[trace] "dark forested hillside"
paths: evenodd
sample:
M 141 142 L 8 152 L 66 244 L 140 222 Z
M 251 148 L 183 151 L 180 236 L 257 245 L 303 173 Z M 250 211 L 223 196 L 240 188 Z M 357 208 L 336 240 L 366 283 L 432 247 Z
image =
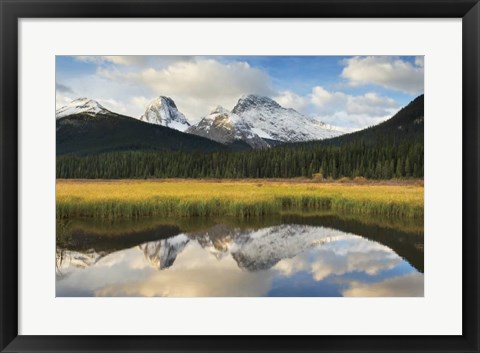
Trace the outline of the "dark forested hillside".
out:
M 209 152 L 230 150 L 226 146 L 208 139 L 184 133 L 162 126 L 149 124 L 136 119 L 111 113 L 113 114 L 99 114 L 95 116 L 84 114 L 72 115 L 56 120 L 56 156 L 68 154 L 84 155 L 118 151 L 146 150 L 151 151 L 159 150 L 180 151 L 190 151 Z M 236 145 L 232 147 L 237 150 L 251 149 L 246 143 L 244 146 Z
M 324 141 L 324 143 L 337 145 L 352 142 L 363 141 L 367 143 L 377 143 L 378 140 L 385 139 L 390 139 L 392 143 L 396 143 L 407 140 L 414 141 L 423 140 L 424 130 L 424 95 L 420 95 L 406 106 L 399 111 L 391 118 L 380 124 L 352 133 L 344 135 Z
M 394 117 L 379 125 L 357 132 L 328 140 L 307 143 L 287 144 L 267 149 L 234 152 L 220 149 L 214 152 L 206 153 L 199 149 L 195 152 L 186 152 L 187 148 L 174 151 L 130 151 L 98 154 L 87 156 L 57 156 L 57 178 L 64 178 L 254 178 L 281 178 L 304 177 L 334 178 L 362 176 L 373 179 L 408 178 L 422 178 L 424 171 L 423 119 L 423 94 L 398 112 Z M 178 140 L 170 135 L 174 141 Z

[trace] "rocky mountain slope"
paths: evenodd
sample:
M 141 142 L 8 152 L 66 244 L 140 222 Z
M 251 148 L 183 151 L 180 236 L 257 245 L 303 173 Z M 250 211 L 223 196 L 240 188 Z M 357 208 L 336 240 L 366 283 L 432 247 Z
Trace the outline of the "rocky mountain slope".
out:
M 236 141 L 241 141 L 245 142 L 254 149 L 259 148 L 265 148 L 270 146 L 265 141 L 252 131 L 251 126 L 246 123 L 238 116 L 232 113 L 220 106 L 219 106 L 205 117 L 197 124 L 188 128 L 185 132 L 192 134 L 212 139 L 213 140 L 225 144 L 230 144 Z
M 171 98 L 164 96 L 159 96 L 148 104 L 144 113 L 139 119 L 140 120 L 149 123 L 163 126 L 178 130 L 182 132 L 189 128 L 191 124 L 189 123 L 184 114 L 178 111 L 176 104 Z
M 262 138 L 267 139 L 284 142 L 299 142 L 325 139 L 341 135 L 342 132 L 330 129 L 323 123 L 313 118 L 305 116 L 293 109 L 287 109 L 281 106 L 275 101 L 267 97 L 263 97 L 254 95 L 248 95 L 239 99 L 239 100 L 231 112 L 237 115 L 247 124 L 252 127 L 252 131 Z

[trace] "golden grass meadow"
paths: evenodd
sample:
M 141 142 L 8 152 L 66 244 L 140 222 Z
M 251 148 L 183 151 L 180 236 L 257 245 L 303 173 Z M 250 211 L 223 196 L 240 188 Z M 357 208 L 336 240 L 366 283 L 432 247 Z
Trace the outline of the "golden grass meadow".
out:
M 178 217 L 187 217 L 232 216 L 242 218 L 258 217 L 286 212 L 328 210 L 358 215 L 422 219 L 424 211 L 424 192 L 423 183 L 349 183 L 327 182 L 318 183 L 299 180 L 186 180 L 175 179 L 165 180 L 66 180 L 58 179 L 56 183 L 56 206 L 57 218 L 61 219 L 79 217 L 88 217 L 102 219 L 134 219 L 149 216 Z

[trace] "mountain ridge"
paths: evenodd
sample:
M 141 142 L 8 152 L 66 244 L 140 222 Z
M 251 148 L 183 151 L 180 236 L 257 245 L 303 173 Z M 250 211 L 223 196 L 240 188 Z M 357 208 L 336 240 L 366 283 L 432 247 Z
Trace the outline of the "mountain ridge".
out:
M 357 140 L 369 143 L 382 139 L 392 139 L 394 143 L 410 139 L 423 138 L 424 130 L 424 94 L 418 96 L 403 107 L 390 118 L 376 125 L 357 131 L 345 134 L 322 142 L 326 144 L 342 144 L 350 142 L 352 140 Z
M 173 99 L 166 96 L 160 96 L 150 101 L 147 105 L 144 113 L 137 120 L 156 126 L 161 126 L 209 139 L 237 150 L 266 148 L 284 143 L 308 141 L 327 138 L 340 135 L 342 132 L 330 129 L 316 119 L 305 116 L 290 108 L 284 108 L 271 98 L 251 94 L 240 97 L 232 111 L 219 106 L 193 126 L 184 115 L 179 111 Z M 60 108 L 56 112 L 56 120 L 80 114 L 92 117 L 99 115 L 112 116 L 122 116 L 107 109 L 95 100 L 87 98 L 79 98 Z
M 146 123 L 137 119 L 113 113 L 92 115 L 84 112 L 63 117 L 56 120 L 56 156 L 65 154 L 85 155 L 119 151 L 170 151 L 201 152 L 205 153 L 229 150 L 228 146 L 219 143 L 202 137 L 184 133 L 164 126 Z
M 113 113 L 104 107 L 97 101 L 90 99 L 86 97 L 82 97 L 71 101 L 71 102 L 64 106 L 56 110 L 56 120 L 60 119 L 67 116 L 77 114 L 86 114 L 92 116 L 99 114 L 109 114 Z

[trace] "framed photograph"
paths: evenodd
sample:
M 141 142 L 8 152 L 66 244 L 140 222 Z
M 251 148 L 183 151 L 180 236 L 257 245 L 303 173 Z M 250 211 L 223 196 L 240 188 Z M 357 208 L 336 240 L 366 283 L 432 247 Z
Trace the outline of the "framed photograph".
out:
M 479 352 L 479 241 L 478 200 L 480 6 L 477 0 L 385 1 L 191 1 L 1 1 L 1 201 L 0 352 L 146 352 L 194 351 L 251 352 Z

